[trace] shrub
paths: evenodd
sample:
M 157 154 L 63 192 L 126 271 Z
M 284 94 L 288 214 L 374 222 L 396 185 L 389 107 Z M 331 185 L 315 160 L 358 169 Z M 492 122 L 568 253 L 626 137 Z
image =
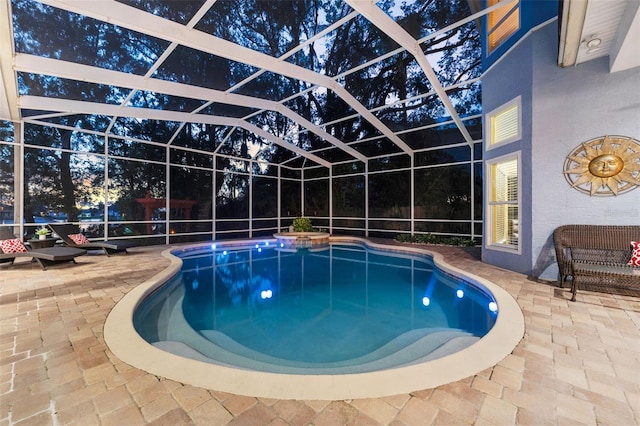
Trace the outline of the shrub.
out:
M 411 235 L 407 234 L 399 234 L 396 238 L 396 239 L 398 242 L 409 243 L 413 242 L 413 238 Z
M 300 217 L 295 219 L 294 218 L 293 225 L 292 223 L 294 232 L 312 232 L 315 230 L 314 229 L 309 218 Z
M 428 233 L 426 234 L 418 234 L 414 235 L 406 234 L 401 234 L 396 237 L 397 242 L 407 243 L 430 244 L 439 244 L 457 246 L 472 247 L 477 245 L 476 240 L 459 237 L 450 237 L 438 236 Z

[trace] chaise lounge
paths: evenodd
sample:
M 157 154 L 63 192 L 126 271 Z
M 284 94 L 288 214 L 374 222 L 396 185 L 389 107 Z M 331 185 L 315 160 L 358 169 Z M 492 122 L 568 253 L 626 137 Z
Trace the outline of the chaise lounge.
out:
M 49 227 L 67 246 L 85 249 L 87 250 L 96 249 L 102 250 L 108 256 L 117 253 L 128 253 L 127 249 L 134 247 L 136 243 L 130 240 L 93 241 L 89 241 L 81 232 L 78 226 L 71 224 L 48 224 Z
M 30 258 L 37 261 L 43 271 L 50 264 L 65 262 L 70 261 L 77 263 L 75 259 L 77 257 L 86 254 L 86 250 L 78 248 L 66 247 L 52 247 L 28 250 L 24 245 L 21 240 L 14 235 L 10 228 L 0 227 L 0 263 L 9 263 L 12 265 L 17 258 Z

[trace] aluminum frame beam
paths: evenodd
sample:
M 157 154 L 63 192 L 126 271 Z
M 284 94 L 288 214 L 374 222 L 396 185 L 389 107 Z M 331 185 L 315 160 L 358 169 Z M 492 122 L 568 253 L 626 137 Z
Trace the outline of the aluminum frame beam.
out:
M 94 1 L 60 0 L 38 0 L 42 3 L 65 10 L 87 16 L 161 39 L 172 42 L 204 52 L 246 64 L 278 74 L 308 82 L 332 90 L 379 131 L 409 155 L 413 155 L 412 149 L 335 80 L 327 76 L 231 42 L 194 29 L 190 29 L 183 25 L 143 11 L 112 0 Z
M 301 116 L 277 102 L 248 96 L 223 92 L 218 90 L 198 87 L 180 83 L 146 77 L 137 75 L 54 59 L 25 54 L 17 54 L 15 58 L 15 67 L 16 71 L 39 73 L 46 69 L 46 75 L 99 84 L 104 84 L 136 90 L 141 90 L 170 95 L 203 100 L 260 109 L 276 111 L 299 124 L 321 138 L 348 153 L 358 160 L 366 162 L 367 157 Z
M 279 146 L 292 151 L 301 156 L 309 159 L 330 169 L 331 163 L 294 145 L 292 145 L 268 132 L 241 119 L 189 113 L 176 111 L 157 110 L 134 107 L 123 107 L 119 105 L 114 105 L 81 101 L 33 96 L 22 96 L 18 99 L 21 107 L 31 109 L 49 111 L 61 111 L 73 114 L 91 114 L 111 116 L 117 115 L 141 119 L 182 122 L 200 123 L 224 126 L 234 126 L 243 128 Z
M 365 18 L 412 54 L 422 69 L 433 88 L 465 139 L 471 148 L 473 147 L 473 139 L 464 125 L 461 119 L 443 87 L 440 83 L 436 74 L 433 68 L 428 61 L 420 46 L 419 42 L 370 0 L 345 0 L 350 6 L 359 12 Z

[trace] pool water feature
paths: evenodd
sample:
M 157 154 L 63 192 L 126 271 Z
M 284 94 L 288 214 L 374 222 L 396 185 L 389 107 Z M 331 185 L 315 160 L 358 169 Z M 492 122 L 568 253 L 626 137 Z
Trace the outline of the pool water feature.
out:
M 317 248 L 328 245 L 329 243 L 330 234 L 325 232 L 282 232 L 273 234 L 273 236 L 276 240 L 276 244 L 281 247 L 294 248 L 309 248 L 313 247 Z
M 182 271 L 176 280 L 147 299 L 135 313 L 134 322 L 136 329 L 148 342 L 167 351 L 208 362 L 275 373 L 306 374 L 352 374 L 397 367 L 442 357 L 475 343 L 492 328 L 497 314 L 494 301 L 489 292 L 435 268 L 431 258 L 369 249 L 361 245 L 332 244 L 318 249 L 283 250 L 267 242 L 250 247 L 210 250 L 191 250 L 179 255 L 183 262 Z
M 104 339 L 111 352 L 124 363 L 164 378 L 207 389 L 239 395 L 284 399 L 333 400 L 382 397 L 433 388 L 470 377 L 491 368 L 512 352 L 524 335 L 524 318 L 520 308 L 514 299 L 506 290 L 490 281 L 449 264 L 440 253 L 413 246 L 398 246 L 375 243 L 364 238 L 331 236 L 330 241 L 334 243 L 358 244 L 364 247 L 396 252 L 410 256 L 431 257 L 435 268 L 451 276 L 459 278 L 492 295 L 499 312 L 489 332 L 474 343 L 453 351 L 448 347 L 446 356 L 437 356 L 437 350 L 431 353 L 435 358 L 367 372 L 302 374 L 280 373 L 243 368 L 222 362 L 214 363 L 200 352 L 182 343 L 167 341 L 151 344 L 142 338 L 133 325 L 133 317 L 147 300 L 162 289 L 177 285 L 183 262 L 177 255 L 214 248 L 228 251 L 257 244 L 254 240 L 234 241 L 167 248 L 161 253 L 169 262 L 168 266 L 146 281 L 134 287 L 117 302 L 108 316 L 104 326 Z M 179 293 L 175 293 L 174 298 L 166 301 L 159 315 L 160 321 L 175 316 L 184 316 Z M 193 343 L 211 346 L 213 342 L 194 330 L 185 320 L 171 333 L 181 333 Z M 274 244 L 275 240 L 265 240 L 259 244 Z M 272 301 L 280 300 L 272 289 Z M 485 269 L 472 261 L 474 268 Z M 431 304 L 431 299 L 421 301 Z

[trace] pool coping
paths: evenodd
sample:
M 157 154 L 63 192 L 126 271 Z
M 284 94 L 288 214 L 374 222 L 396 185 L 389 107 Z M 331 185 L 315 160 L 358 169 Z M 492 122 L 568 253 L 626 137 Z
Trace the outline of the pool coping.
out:
M 180 271 L 182 260 L 171 253 L 177 250 L 204 248 L 208 244 L 194 244 L 185 249 L 177 246 L 163 251 L 162 256 L 170 260 L 169 266 L 127 293 L 114 307 L 108 316 L 104 326 L 105 342 L 114 355 L 127 364 L 153 374 L 183 383 L 207 389 L 249 396 L 281 399 L 314 400 L 334 400 L 383 397 L 432 388 L 469 377 L 495 365 L 511 353 L 524 335 L 524 316 L 515 299 L 504 289 L 486 279 L 471 274 L 447 263 L 442 255 L 422 248 L 379 244 L 360 237 L 341 237 L 331 236 L 330 242 L 355 242 L 373 248 L 389 251 L 432 256 L 435 266 L 446 272 L 458 276 L 491 292 L 498 306 L 498 315 L 492 329 L 480 340 L 464 349 L 441 358 L 418 364 L 365 373 L 334 375 L 307 375 L 285 374 L 253 371 L 213 364 L 179 356 L 156 347 L 145 341 L 136 331 L 133 325 L 133 313 L 142 300 Z M 236 246 L 244 244 L 256 244 L 256 239 L 218 243 Z

